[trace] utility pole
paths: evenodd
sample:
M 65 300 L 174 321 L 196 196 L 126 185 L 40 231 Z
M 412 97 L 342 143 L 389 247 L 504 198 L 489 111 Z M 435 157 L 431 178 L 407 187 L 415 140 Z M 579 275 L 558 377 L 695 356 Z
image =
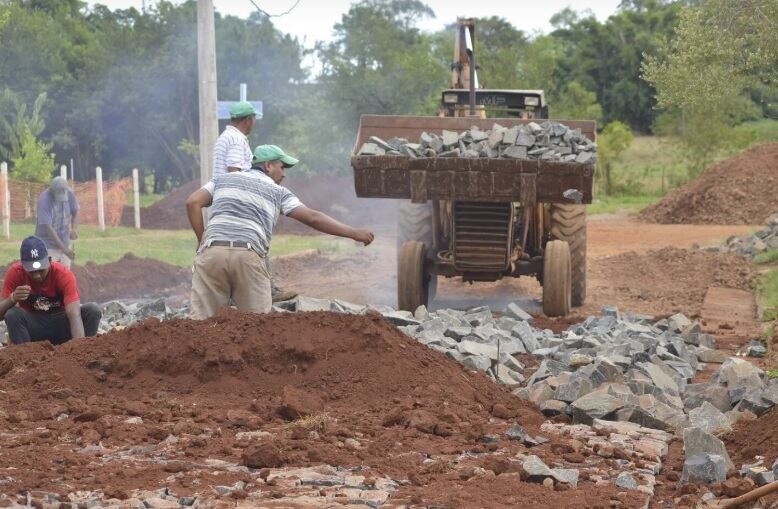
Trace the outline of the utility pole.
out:
M 214 10 L 212 0 L 198 0 L 197 20 L 198 34 L 198 67 L 199 119 L 200 179 L 202 184 L 206 184 L 212 178 L 213 156 L 213 148 L 218 136 L 217 103 L 217 86 L 215 44 Z

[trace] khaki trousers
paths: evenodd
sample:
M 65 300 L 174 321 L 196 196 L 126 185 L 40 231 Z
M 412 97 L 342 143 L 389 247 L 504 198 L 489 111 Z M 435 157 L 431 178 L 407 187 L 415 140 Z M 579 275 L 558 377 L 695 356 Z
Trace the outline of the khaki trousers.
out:
M 239 310 L 263 313 L 270 312 L 272 305 L 270 278 L 264 257 L 251 249 L 233 247 L 211 246 L 202 250 L 195 258 L 191 294 L 192 318 L 203 319 L 213 316 L 220 308 L 228 305 L 231 299 Z

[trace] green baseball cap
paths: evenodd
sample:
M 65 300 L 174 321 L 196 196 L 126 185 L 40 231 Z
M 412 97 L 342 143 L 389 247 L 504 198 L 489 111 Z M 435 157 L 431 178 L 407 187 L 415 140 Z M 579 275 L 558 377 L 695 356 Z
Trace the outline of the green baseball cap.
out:
M 254 151 L 253 163 L 257 163 L 280 160 L 286 168 L 294 166 L 299 162 L 299 160 L 286 154 L 281 148 L 275 145 L 259 145 Z
M 252 104 L 246 101 L 240 101 L 231 106 L 229 111 L 231 119 L 236 119 L 246 117 L 257 114 Z

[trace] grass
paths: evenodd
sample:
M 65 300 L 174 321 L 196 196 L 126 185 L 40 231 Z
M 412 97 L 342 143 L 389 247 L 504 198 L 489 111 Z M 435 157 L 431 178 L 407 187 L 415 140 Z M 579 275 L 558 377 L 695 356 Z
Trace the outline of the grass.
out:
M 764 309 L 763 320 L 767 321 L 778 320 L 778 267 L 772 269 L 762 277 L 757 286 L 757 292 L 760 305 Z
M 143 208 L 148 207 L 152 205 L 160 200 L 166 196 L 166 194 L 140 194 L 140 207 Z M 132 205 L 132 201 L 128 201 L 128 204 Z
M 587 212 L 589 215 L 602 214 L 609 214 L 624 211 L 631 213 L 636 213 L 661 198 L 661 196 L 645 195 L 634 196 L 624 195 L 618 196 L 604 196 L 595 198 L 591 204 L 587 206 Z
M 614 187 L 614 197 L 610 198 L 611 203 L 619 203 L 618 196 L 634 197 L 635 201 L 627 202 L 620 208 L 636 210 L 657 200 L 667 192 L 685 184 L 693 177 L 681 149 L 667 138 L 656 136 L 635 136 L 631 145 L 613 165 L 612 180 Z M 753 144 L 778 141 L 778 121 L 767 119 L 740 124 L 733 129 L 733 137 L 745 138 Z M 743 149 L 734 149 L 720 153 L 717 161 L 730 157 Z M 602 191 L 603 175 L 598 173 L 596 183 Z M 606 202 L 601 206 L 605 212 L 613 211 L 612 206 Z
M 137 230 L 126 227 L 107 228 L 103 233 L 97 226 L 81 225 L 79 229 L 79 239 L 75 241 L 76 263 L 80 265 L 90 262 L 101 264 L 113 262 L 130 252 L 140 257 L 147 257 L 184 267 L 192 266 L 195 254 L 195 236 L 190 230 Z M 345 255 L 355 248 L 355 244 L 349 240 L 321 235 L 275 235 L 272 242 L 272 256 L 279 256 L 312 249 L 320 250 L 336 257 Z M 34 232 L 34 225 L 19 223 L 11 226 L 11 240 L 0 240 L 0 258 L 5 264 L 18 259 L 20 240 Z
M 774 263 L 778 262 L 778 249 L 773 249 L 768 251 L 761 253 L 754 258 L 754 263 L 758 265 L 762 265 Z

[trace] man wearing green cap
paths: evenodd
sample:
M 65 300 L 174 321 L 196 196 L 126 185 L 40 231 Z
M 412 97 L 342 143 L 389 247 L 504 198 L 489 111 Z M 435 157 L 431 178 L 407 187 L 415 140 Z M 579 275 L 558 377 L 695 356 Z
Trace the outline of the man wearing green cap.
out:
M 191 300 L 193 318 L 203 319 L 212 316 L 221 307 L 232 301 L 239 309 L 257 312 L 269 312 L 272 306 L 270 277 L 265 260 L 270 244 L 273 228 L 280 214 L 286 215 L 324 233 L 349 238 L 367 245 L 373 241 L 374 235 L 369 230 L 356 229 L 341 223 L 321 212 L 305 207 L 294 194 L 280 185 L 286 170 L 299 162 L 275 145 L 261 145 L 254 151 L 254 166 L 248 170 L 221 174 L 190 196 L 187 201 L 187 214 L 198 241 L 198 253 L 195 259 Z M 208 226 L 204 225 L 202 211 L 203 207 L 210 207 Z
M 249 169 L 251 165 L 251 150 L 247 137 L 254 127 L 256 112 L 251 104 L 246 101 L 241 101 L 234 104 L 230 109 L 230 123 L 220 135 L 215 143 L 213 157 L 213 177 L 224 173 Z

